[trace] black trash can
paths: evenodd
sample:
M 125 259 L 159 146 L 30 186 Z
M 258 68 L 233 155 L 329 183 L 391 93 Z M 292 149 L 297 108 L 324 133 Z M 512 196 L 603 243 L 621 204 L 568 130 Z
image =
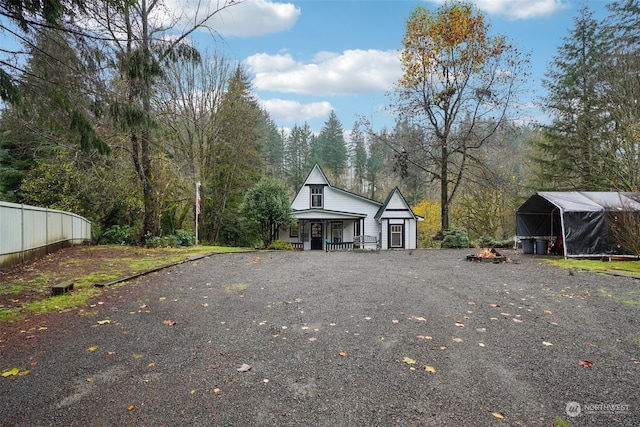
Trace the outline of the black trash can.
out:
M 535 239 L 531 238 L 527 238 L 529 239 L 523 239 L 521 240 L 522 246 L 522 253 L 525 254 L 534 254 L 534 245 Z
M 535 244 L 536 242 L 535 250 L 537 255 L 546 255 L 548 254 L 548 250 L 549 240 L 547 239 L 536 239 Z

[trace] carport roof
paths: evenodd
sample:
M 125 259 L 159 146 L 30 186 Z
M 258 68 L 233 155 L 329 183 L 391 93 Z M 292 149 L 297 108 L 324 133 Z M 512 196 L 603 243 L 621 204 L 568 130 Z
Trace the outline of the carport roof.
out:
M 548 204 L 550 203 L 556 206 L 565 212 L 578 212 L 614 210 L 636 210 L 640 211 L 640 193 L 622 192 L 538 192 L 525 202 L 517 211 L 521 213 L 537 213 L 548 212 Z

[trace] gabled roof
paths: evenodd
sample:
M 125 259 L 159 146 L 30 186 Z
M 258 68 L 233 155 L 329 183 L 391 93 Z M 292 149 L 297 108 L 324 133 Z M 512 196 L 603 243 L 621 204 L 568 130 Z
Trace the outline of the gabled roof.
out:
M 383 204 L 377 201 L 355 193 L 349 191 L 338 187 L 333 186 L 329 181 L 319 165 L 316 163 L 312 169 L 307 176 L 303 185 L 303 187 L 311 184 L 308 184 L 309 179 L 315 171 L 319 172 L 321 176 L 324 181 L 324 184 L 336 191 L 341 192 L 352 197 L 358 198 L 365 201 L 372 203 L 381 207 Z M 298 193 L 301 191 L 299 189 Z
M 394 195 L 398 193 L 398 195 L 405 206 L 415 220 L 419 220 L 423 218 L 416 215 L 413 211 L 404 197 L 397 186 L 396 186 L 388 195 L 385 201 L 379 209 L 375 216 L 376 219 L 380 219 L 386 210 Z

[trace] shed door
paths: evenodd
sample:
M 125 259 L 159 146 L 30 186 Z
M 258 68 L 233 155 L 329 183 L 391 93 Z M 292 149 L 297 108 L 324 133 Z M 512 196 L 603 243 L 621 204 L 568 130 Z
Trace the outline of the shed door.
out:
M 323 223 L 311 223 L 311 250 L 323 250 Z
M 404 226 L 401 224 L 393 224 L 389 226 L 390 242 L 390 248 L 404 248 Z

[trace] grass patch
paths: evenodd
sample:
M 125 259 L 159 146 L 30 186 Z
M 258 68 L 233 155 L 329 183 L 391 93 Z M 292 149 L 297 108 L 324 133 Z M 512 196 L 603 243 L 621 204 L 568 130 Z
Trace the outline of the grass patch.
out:
M 604 262 L 600 260 L 586 259 L 577 259 L 573 258 L 565 259 L 550 259 L 546 261 L 553 265 L 563 268 L 588 271 L 593 271 L 633 276 L 640 278 L 640 260 L 633 259 L 622 261 L 612 261 Z M 640 305 L 640 289 L 636 289 L 622 292 L 616 289 L 609 289 L 604 293 L 615 300 L 628 305 Z
M 227 293 L 242 292 L 246 290 L 248 285 L 244 284 L 233 284 L 225 286 L 225 290 Z
M 104 290 L 93 287 L 97 283 L 106 283 L 199 256 L 215 253 L 240 252 L 249 249 L 212 246 L 198 246 L 175 248 L 155 248 L 151 249 L 116 245 L 82 247 L 73 258 L 55 263 L 50 267 L 42 267 L 27 280 L 20 278 L 3 283 L 0 287 L 0 296 L 4 296 L 8 300 L 15 296 L 15 303 L 10 302 L 5 306 L 0 306 L 0 323 L 24 319 L 30 315 L 69 311 L 86 307 L 89 301 Z M 73 292 L 58 296 L 51 296 L 51 285 L 70 281 L 74 283 Z M 233 285 L 235 287 L 232 291 L 238 292 L 246 289 L 246 285 Z M 236 286 L 244 286 L 243 290 Z
M 551 264 L 562 268 L 595 271 L 600 271 L 614 273 L 619 273 L 640 276 L 640 260 L 614 261 L 604 262 L 600 260 L 568 258 L 569 259 L 559 258 L 555 258 L 551 259 L 544 259 Z
M 556 418 L 553 422 L 553 426 L 556 427 L 571 427 L 573 426 L 562 417 L 556 417 Z

